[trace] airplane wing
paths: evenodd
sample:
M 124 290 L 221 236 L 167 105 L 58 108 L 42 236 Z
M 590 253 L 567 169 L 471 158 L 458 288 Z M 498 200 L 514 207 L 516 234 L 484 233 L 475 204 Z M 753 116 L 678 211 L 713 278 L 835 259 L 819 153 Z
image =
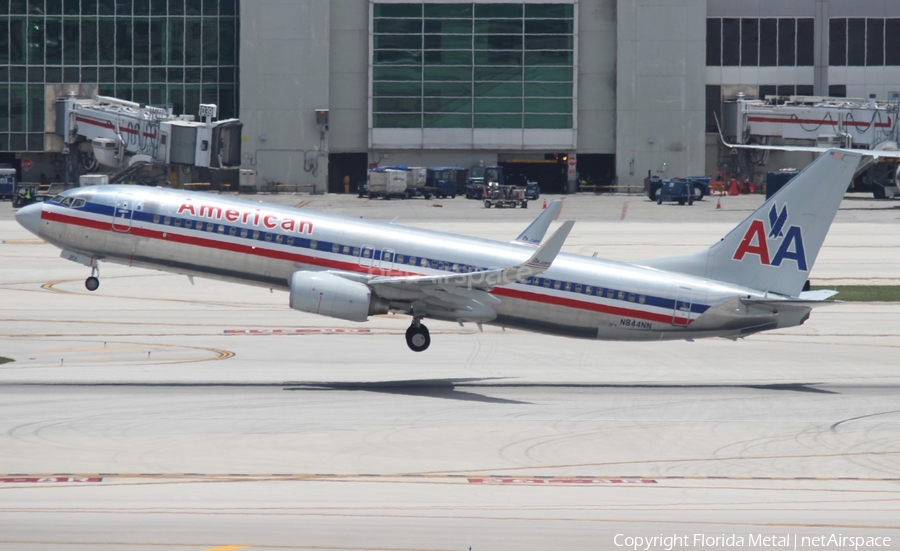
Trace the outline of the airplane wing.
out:
M 563 203 L 562 199 L 557 199 L 548 204 L 545 210 L 514 240 L 510 242 L 513 244 L 522 245 L 537 246 L 544 237 L 552 221 L 559 217 Z
M 421 289 L 432 286 L 449 287 L 463 287 L 471 289 L 489 290 L 495 287 L 523 281 L 548 269 L 554 261 L 574 224 L 573 219 L 565 222 L 551 237 L 539 246 L 527 260 L 516 266 L 465 273 L 444 274 L 431 276 L 377 276 L 368 279 L 367 284 L 374 287 L 378 293 L 385 288 L 397 287 L 409 290 L 416 288 Z

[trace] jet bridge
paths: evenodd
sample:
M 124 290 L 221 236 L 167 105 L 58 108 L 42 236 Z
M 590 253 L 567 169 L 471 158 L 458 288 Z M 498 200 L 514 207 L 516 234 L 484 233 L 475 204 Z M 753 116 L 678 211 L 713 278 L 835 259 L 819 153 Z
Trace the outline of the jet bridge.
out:
M 805 146 L 811 142 L 818 146 L 863 149 L 897 149 L 899 140 L 897 120 L 900 109 L 900 93 L 892 92 L 889 101 L 879 101 L 872 97 L 864 99 L 805 96 L 779 96 L 762 99 L 748 99 L 739 94 L 738 98 L 724 102 L 722 132 L 729 141 L 741 144 L 790 144 L 792 140 L 801 140 Z M 897 162 L 890 159 L 864 165 L 854 180 L 854 189 L 873 192 L 876 198 L 899 196 Z M 754 166 L 766 166 L 769 160 L 769 151 L 757 152 L 741 150 L 731 164 L 734 173 L 748 175 L 754 171 Z M 772 167 L 763 170 L 775 170 L 781 167 Z
M 101 165 L 121 170 L 137 162 L 162 166 L 180 167 L 185 170 L 196 167 L 214 169 L 239 168 L 241 160 L 240 142 L 242 125 L 238 119 L 217 120 L 217 105 L 200 104 L 200 121 L 195 121 L 193 115 L 175 115 L 170 107 L 157 107 L 105 96 L 82 98 L 70 95 L 57 99 L 55 132 L 64 141 L 63 154 L 86 156 L 90 161 L 81 164 L 86 171 L 96 170 Z

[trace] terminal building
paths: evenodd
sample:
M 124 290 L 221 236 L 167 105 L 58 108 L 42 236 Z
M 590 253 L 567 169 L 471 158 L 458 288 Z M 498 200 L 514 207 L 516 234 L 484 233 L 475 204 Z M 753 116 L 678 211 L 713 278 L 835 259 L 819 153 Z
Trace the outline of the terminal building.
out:
M 900 88 L 900 3 L 884 0 L 602 0 L 537 1 L 214 0 L 10 0 L 0 17 L 0 156 L 19 162 L 25 155 L 52 158 L 53 141 L 44 116 L 56 94 L 70 85 L 95 86 L 98 93 L 143 103 L 174 104 L 177 113 L 196 113 L 199 103 L 218 103 L 220 118 L 236 116 L 242 120 L 242 167 L 255 170 L 258 183 L 297 185 L 320 191 L 343 192 L 346 181 L 354 187 L 372 165 L 461 166 L 504 164 L 508 172 L 539 181 L 546 192 L 561 192 L 575 175 L 591 184 L 637 190 L 648 172 L 668 176 L 710 174 L 728 163 L 718 148 L 714 117 L 729 98 L 797 95 L 887 99 Z

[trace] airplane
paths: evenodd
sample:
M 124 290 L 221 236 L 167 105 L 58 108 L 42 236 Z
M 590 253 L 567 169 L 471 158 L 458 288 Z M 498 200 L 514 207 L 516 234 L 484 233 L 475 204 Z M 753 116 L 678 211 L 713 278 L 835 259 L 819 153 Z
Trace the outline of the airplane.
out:
M 85 287 L 97 291 L 100 261 L 289 291 L 291 309 L 363 323 L 376 314 L 399 313 L 412 317 L 405 341 L 412 352 L 426 351 L 432 339 L 423 319 L 492 325 L 577 338 L 632 341 L 691 340 L 706 337 L 741 338 L 759 332 L 804 324 L 814 307 L 831 304 L 832 291 L 803 292 L 805 283 L 844 194 L 866 151 L 828 150 L 712 247 L 692 254 L 626 263 L 559 252 L 575 221 L 565 220 L 547 240 L 543 238 L 561 206 L 556 200 L 512 243 L 471 237 L 184 190 L 115 185 L 72 188 L 46 201 L 21 208 L 14 216 L 25 229 L 62 250 L 61 256 L 91 268 Z

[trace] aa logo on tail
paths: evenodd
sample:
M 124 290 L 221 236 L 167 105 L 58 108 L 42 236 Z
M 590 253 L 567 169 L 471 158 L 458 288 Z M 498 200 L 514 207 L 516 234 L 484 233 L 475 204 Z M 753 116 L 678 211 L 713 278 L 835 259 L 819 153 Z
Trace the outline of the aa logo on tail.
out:
M 752 220 L 748 228 L 734 254 L 733 259 L 740 261 L 747 255 L 756 255 L 762 265 L 780 266 L 784 260 L 794 260 L 799 270 L 808 271 L 803 240 L 802 231 L 799 226 L 790 226 L 785 229 L 788 218 L 787 204 L 780 211 L 774 203 L 768 215 L 769 230 L 767 235 L 764 221 L 756 219 Z M 776 249 L 774 256 L 770 256 L 770 249 Z

